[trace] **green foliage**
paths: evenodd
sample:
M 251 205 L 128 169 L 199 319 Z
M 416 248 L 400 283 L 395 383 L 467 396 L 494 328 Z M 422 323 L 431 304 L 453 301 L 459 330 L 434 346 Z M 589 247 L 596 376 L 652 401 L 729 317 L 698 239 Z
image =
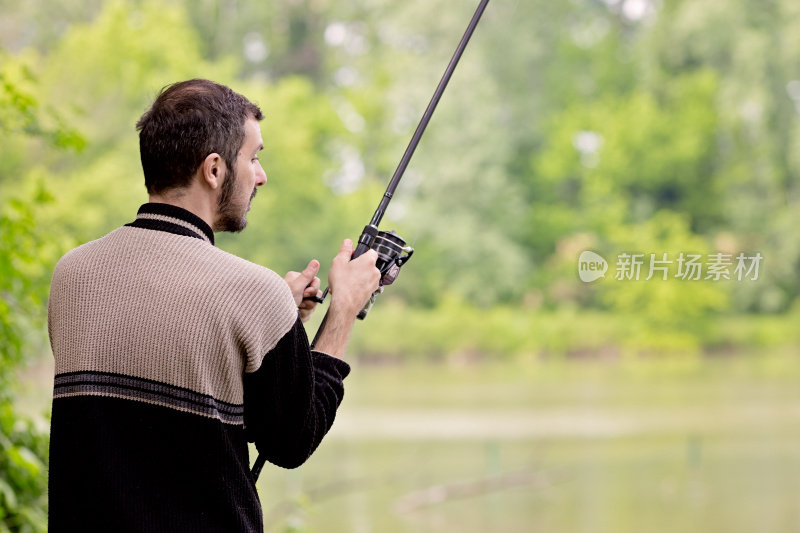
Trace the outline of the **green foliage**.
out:
M 0 349 L 0 474 L 0 531 L 46 531 L 46 500 L 48 441 L 46 428 L 36 427 L 32 421 L 20 413 L 14 404 L 13 389 L 17 367 L 31 358 L 33 351 L 41 347 L 41 332 L 44 316 L 47 289 L 53 262 L 53 246 L 46 242 L 50 237 L 37 232 L 32 206 L 47 202 L 47 193 L 40 189 L 37 196 L 26 201 L 11 199 L 0 202 L 0 312 L 0 335 L 3 339 Z
M 389 209 L 384 225 L 396 229 L 420 251 L 392 291 L 407 303 L 430 308 L 442 304 L 445 291 L 483 308 L 539 300 L 546 306 L 598 304 L 595 298 L 563 296 L 575 279 L 558 248 L 584 234 L 605 243 L 616 229 L 649 223 L 665 210 L 685 216 L 689 232 L 715 248 L 719 240 L 733 240 L 741 250 L 760 250 L 772 263 L 757 287 L 726 286 L 730 306 L 738 310 L 787 310 L 800 291 L 795 270 L 800 248 L 783 244 L 794 220 L 797 126 L 787 87 L 797 55 L 784 45 L 768 53 L 772 44 L 793 41 L 792 3 L 784 0 L 756 13 L 745 0 L 726 0 L 737 9 L 671 1 L 641 18 L 627 14 L 621 4 L 589 2 L 555 3 L 538 0 L 521 4 L 498 2 L 486 13 Z M 178 79 L 203 75 L 230 84 L 259 102 L 266 112 L 264 165 L 270 181 L 257 198 L 246 233 L 219 241 L 225 248 L 280 271 L 300 268 L 313 256 L 325 265 L 344 236 L 354 237 L 370 215 L 474 6 L 463 3 L 429 18 L 430 6 L 399 4 L 382 0 L 351 4 L 237 4 L 235 10 L 217 0 L 193 3 L 113 2 L 71 8 L 58 40 L 45 31 L 15 39 L 37 45 L 38 52 L 19 52 L 20 62 L 42 80 L 38 101 L 58 104 L 59 114 L 86 134 L 87 146 L 79 158 L 70 153 L 46 151 L 47 164 L 58 168 L 59 195 L 41 223 L 64 226 L 83 242 L 125 222 L 144 199 L 133 124 L 160 87 Z M 19 147 L 16 135 L 6 152 L 15 165 L 9 175 L 43 176 L 43 167 L 25 163 L 19 154 L 36 155 L 34 146 Z M 39 9 L 44 20 L 55 19 L 44 0 L 19 10 L 27 18 Z M 775 216 L 764 222 L 764 208 Z
M 47 484 L 48 432 L 19 411 L 13 399 L 17 368 L 43 352 L 43 335 L 48 287 L 52 268 L 69 243 L 37 223 L 37 219 L 53 202 L 53 197 L 42 181 L 32 179 L 12 187 L 13 182 L 0 183 L 4 195 L 0 201 L 0 337 L 3 341 L 0 345 L 0 531 L 18 532 L 47 531 Z M 38 81 L 18 63 L 8 60 L 0 68 L 2 87 L 0 94 L 0 132 L 9 135 L 12 146 L 19 147 L 32 142 L 31 135 L 57 149 L 83 147 L 83 138 L 73 129 L 63 126 L 63 120 L 47 106 L 41 105 L 36 92 Z M 21 164 L 12 160 L 10 168 Z
M 663 259 L 665 253 L 670 262 L 665 281 L 662 273 L 655 273 L 655 279 L 644 281 L 649 272 L 643 271 L 641 281 L 629 280 L 617 280 L 597 286 L 601 301 L 616 314 L 634 317 L 638 334 L 632 338 L 625 339 L 624 345 L 632 350 L 645 346 L 657 349 L 660 342 L 668 352 L 693 351 L 701 349 L 706 330 L 715 314 L 725 310 L 728 303 L 725 281 L 699 280 L 686 280 L 678 278 L 678 266 L 677 259 L 681 253 L 708 254 L 710 249 L 703 239 L 691 233 L 686 217 L 667 212 L 660 212 L 645 223 L 634 226 L 621 226 L 610 234 L 614 249 L 629 253 L 644 253 L 648 264 L 653 253 L 656 259 Z
M 41 237 L 35 233 L 33 212 L 25 203 L 17 199 L 5 201 L 0 212 L 0 253 L 0 293 L 3 297 L 0 308 L 0 333 L 5 340 L 3 344 L 3 357 L 0 361 L 3 376 L 7 375 L 13 365 L 17 364 L 22 360 L 24 353 L 28 320 L 41 321 L 45 308 L 46 285 L 42 282 L 48 278 L 47 265 L 41 261 L 37 240 Z
M 536 229 L 552 220 L 553 211 L 570 212 L 574 217 L 562 221 L 563 226 L 548 235 L 553 238 L 563 232 L 588 227 L 604 235 L 620 225 L 650 220 L 658 210 L 667 209 L 685 214 L 689 219 L 692 230 L 707 229 L 720 220 L 719 196 L 711 162 L 714 156 L 716 114 L 713 107 L 716 83 L 713 73 L 703 72 L 678 79 L 661 94 L 641 91 L 571 107 L 553 117 L 547 145 L 535 155 L 532 165 L 532 187 L 552 204 L 542 212 L 532 211 L 530 243 L 546 249 L 555 247 Z
M 718 111 L 718 125 L 715 132 L 717 151 L 714 161 L 715 175 L 724 177 L 716 191 L 724 209 L 725 221 L 717 229 L 742 249 L 759 250 L 771 262 L 759 287 L 733 287 L 732 307 L 737 310 L 784 311 L 790 308 L 798 295 L 800 252 L 788 237 L 787 228 L 796 224 L 799 167 L 797 159 L 800 124 L 797 120 L 800 98 L 797 89 L 797 66 L 800 54 L 796 45 L 800 28 L 797 3 L 786 0 L 779 0 L 761 5 L 745 0 L 731 0 L 723 3 L 698 4 L 686 1 L 668 3 L 652 29 L 644 35 L 638 53 L 641 62 L 646 65 L 646 84 L 656 86 L 668 84 L 675 73 L 711 69 L 718 75 L 719 83 L 714 105 Z
M 500 362 L 592 357 L 636 361 L 643 355 L 692 360 L 705 353 L 736 354 L 787 351 L 786 359 L 797 361 L 791 354 L 800 341 L 800 337 L 793 325 L 799 319 L 796 311 L 781 317 L 746 314 L 731 315 L 710 319 L 701 315 L 692 315 L 704 296 L 712 303 L 721 290 L 682 282 L 698 289 L 702 296 L 695 298 L 687 290 L 674 297 L 668 290 L 654 290 L 652 307 L 657 308 L 662 301 L 667 313 L 677 313 L 681 304 L 689 309 L 688 315 L 671 315 L 672 323 L 651 322 L 651 310 L 640 311 L 640 304 L 633 300 L 638 294 L 617 305 L 628 309 L 613 312 L 563 308 L 555 310 L 496 307 L 486 310 L 449 298 L 446 305 L 426 310 L 411 308 L 397 301 L 384 301 L 373 309 L 364 324 L 354 330 L 351 341 L 352 353 L 365 362 L 401 362 L 428 361 L 462 363 L 489 361 Z M 692 316 L 699 316 L 697 325 L 692 323 Z M 629 295 L 612 295 L 621 299 Z M 676 323 L 687 328 L 680 331 Z
M 10 134 L 19 133 L 45 138 L 50 141 L 53 145 L 64 148 L 69 147 L 81 149 L 84 145 L 83 138 L 73 130 L 66 128 L 62 120 L 57 115 L 49 117 L 55 122 L 54 127 L 48 127 L 43 124 L 43 117 L 38 102 L 34 96 L 18 87 L 23 83 L 34 83 L 33 77 L 23 66 L 15 62 L 9 62 L 4 65 L 3 72 L 0 72 L 0 129 Z
M 20 416 L 9 399 L 0 399 L 0 470 L 3 474 L 0 478 L 0 532 L 47 532 L 47 479 L 48 437 L 47 428 L 38 427 L 30 420 Z

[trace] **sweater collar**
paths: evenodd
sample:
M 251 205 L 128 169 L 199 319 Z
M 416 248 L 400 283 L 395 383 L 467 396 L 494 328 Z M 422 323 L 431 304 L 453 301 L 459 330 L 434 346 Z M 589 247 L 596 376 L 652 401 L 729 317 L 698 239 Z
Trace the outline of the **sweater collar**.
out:
M 165 231 L 172 233 L 200 238 L 214 245 L 214 233 L 210 226 L 203 220 L 193 213 L 183 208 L 174 205 L 161 203 L 145 203 L 138 209 L 136 220 L 129 225 Z

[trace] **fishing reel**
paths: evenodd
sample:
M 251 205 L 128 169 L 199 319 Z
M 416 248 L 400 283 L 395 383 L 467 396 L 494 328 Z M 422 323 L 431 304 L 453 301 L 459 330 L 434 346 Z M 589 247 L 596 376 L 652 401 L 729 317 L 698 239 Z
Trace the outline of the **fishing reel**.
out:
M 405 241 L 393 231 L 377 231 L 374 235 L 370 235 L 371 239 L 361 239 L 360 244 L 366 244 L 367 248 L 375 250 L 378 255 L 376 266 L 381 274 L 378 291 L 377 289 L 356 317 L 363 320 L 370 310 L 376 299 L 378 294 L 382 293 L 384 287 L 390 285 L 396 280 L 401 268 L 414 253 L 414 249 L 407 245 Z
M 414 249 L 406 244 L 406 242 L 393 231 L 379 231 L 374 225 L 368 225 L 360 237 L 358 245 L 351 258 L 354 259 L 370 249 L 375 250 L 378 255 L 376 266 L 380 272 L 379 288 L 372 295 L 356 317 L 363 320 L 370 310 L 376 299 L 378 294 L 382 293 L 384 287 L 392 284 L 399 274 L 400 269 L 414 253 Z M 305 296 L 303 300 L 311 300 L 322 304 L 330 289 L 326 288 L 321 297 L 313 296 Z

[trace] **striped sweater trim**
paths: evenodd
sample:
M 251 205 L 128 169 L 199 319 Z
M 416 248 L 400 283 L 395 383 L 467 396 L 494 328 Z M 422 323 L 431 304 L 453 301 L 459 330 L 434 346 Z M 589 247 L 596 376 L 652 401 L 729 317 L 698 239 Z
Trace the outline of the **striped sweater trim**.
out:
M 174 205 L 157 203 L 145 203 L 139 209 L 135 221 L 125 225 L 130 226 L 164 231 L 181 235 L 196 237 L 214 245 L 214 233 L 210 226 L 202 219 L 189 211 Z
M 162 406 L 219 420 L 224 423 L 236 425 L 244 425 L 244 405 L 230 403 L 218 400 L 209 395 L 198 393 L 192 390 L 138 377 L 113 373 L 90 371 L 80 371 L 58 374 L 55 378 L 53 399 L 77 396 L 99 396 L 129 399 Z
M 208 240 L 200 236 L 200 234 L 184 226 L 163 220 L 150 219 L 144 218 L 137 218 L 135 221 L 124 225 L 126 226 L 143 229 L 160 231 L 183 236 L 191 237 L 208 242 Z

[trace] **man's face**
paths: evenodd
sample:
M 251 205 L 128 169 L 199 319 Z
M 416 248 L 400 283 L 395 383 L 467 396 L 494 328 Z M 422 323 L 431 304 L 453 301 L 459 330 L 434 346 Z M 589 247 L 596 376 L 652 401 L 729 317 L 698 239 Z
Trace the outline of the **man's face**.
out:
M 245 138 L 233 168 L 228 171 L 222 184 L 218 205 L 218 210 L 214 230 L 221 231 L 239 232 L 247 225 L 246 214 L 250 207 L 251 200 L 256 194 L 256 188 L 266 183 L 267 179 L 258 157 L 258 153 L 263 147 L 263 143 L 259 123 L 255 118 L 248 118 L 245 123 Z

